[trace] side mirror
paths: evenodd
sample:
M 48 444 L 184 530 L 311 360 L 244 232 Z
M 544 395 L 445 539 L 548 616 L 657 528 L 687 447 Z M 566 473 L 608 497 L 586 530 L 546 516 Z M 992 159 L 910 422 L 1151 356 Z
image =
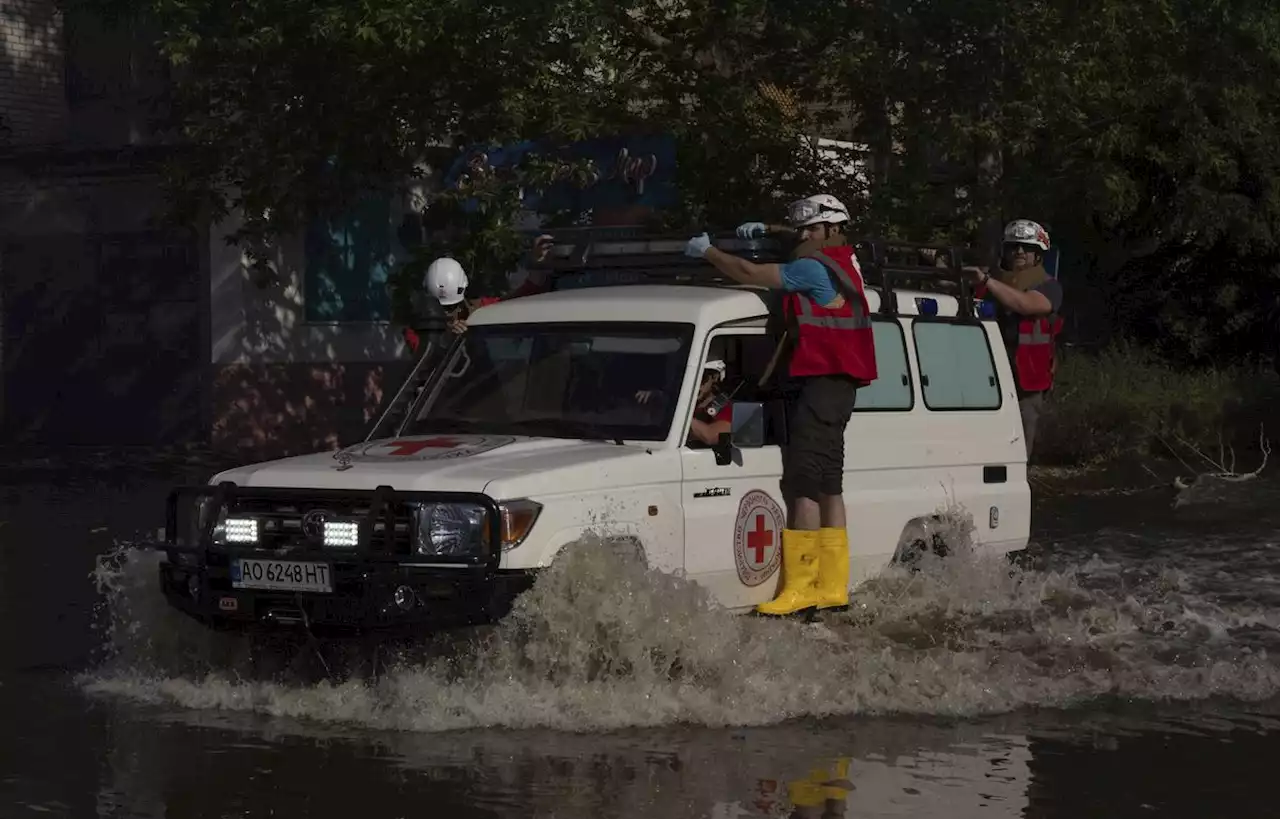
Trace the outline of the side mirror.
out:
M 730 437 L 732 445 L 742 448 L 756 448 L 763 447 L 765 442 L 765 417 L 764 404 L 757 402 L 736 402 L 732 403 L 732 419 Z

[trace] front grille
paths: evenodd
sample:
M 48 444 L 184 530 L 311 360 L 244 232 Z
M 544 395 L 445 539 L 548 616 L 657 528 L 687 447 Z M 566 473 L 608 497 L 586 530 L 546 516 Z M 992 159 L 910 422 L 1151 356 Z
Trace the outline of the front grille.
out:
M 297 498 L 241 497 L 231 501 L 228 517 L 251 517 L 259 520 L 259 547 L 265 550 L 304 550 L 324 548 L 318 530 L 307 531 L 303 521 L 313 513 L 322 513 L 328 521 L 363 521 L 370 511 L 369 499 L 328 499 L 311 501 Z M 384 504 L 373 526 L 370 546 L 373 551 L 404 555 L 411 552 L 413 532 L 412 512 L 406 503 L 393 501 Z M 336 553 L 354 551 L 350 548 L 329 547 L 329 551 Z M 391 518 L 392 530 L 388 539 L 387 525 L 388 511 Z

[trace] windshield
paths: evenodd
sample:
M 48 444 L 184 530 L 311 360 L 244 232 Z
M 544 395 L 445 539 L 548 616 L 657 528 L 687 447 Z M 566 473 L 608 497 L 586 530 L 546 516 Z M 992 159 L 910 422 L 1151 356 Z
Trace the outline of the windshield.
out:
M 667 438 L 688 357 L 693 330 L 692 324 L 662 323 L 630 324 L 570 323 L 554 324 L 495 325 L 470 328 L 446 356 L 407 429 L 408 433 L 503 434 L 564 438 L 617 439 L 659 441 Z

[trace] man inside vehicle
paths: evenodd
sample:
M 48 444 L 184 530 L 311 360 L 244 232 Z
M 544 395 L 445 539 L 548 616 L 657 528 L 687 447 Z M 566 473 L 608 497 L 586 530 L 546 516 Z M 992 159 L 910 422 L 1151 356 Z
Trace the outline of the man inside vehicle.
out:
M 712 358 L 706 362 L 695 402 L 695 407 L 688 438 L 688 444 L 700 443 L 709 446 L 718 444 L 720 434 L 732 431 L 732 405 L 728 397 L 720 388 L 724 381 L 726 372 L 726 362 L 719 358 Z M 636 393 L 635 398 L 638 403 L 647 404 L 660 397 L 659 391 L 643 390 Z
M 475 310 L 497 302 L 548 291 L 551 278 L 536 266 L 545 262 L 553 247 L 553 237 L 544 234 L 537 238 L 530 253 L 529 268 L 521 267 L 526 277 L 520 286 L 501 297 L 482 297 L 469 301 L 464 296 L 470 282 L 461 264 L 451 257 L 442 257 L 433 261 L 424 276 L 424 288 L 427 294 L 435 298 L 445 308 L 446 328 L 456 335 L 465 332 L 468 319 Z M 419 333 L 412 328 L 406 328 L 403 335 L 413 353 L 417 353 L 421 344 Z
M 874 337 L 860 269 L 852 246 L 842 231 L 850 220 L 847 208 L 832 195 L 820 194 L 791 203 L 787 220 L 800 241 L 787 264 L 757 264 L 712 247 L 707 233 L 690 239 L 685 253 L 711 262 L 718 270 L 738 282 L 783 291 L 788 387 L 789 440 L 784 455 L 782 489 L 790 507 L 790 528 L 783 531 L 783 583 L 775 599 L 756 608 L 761 614 L 783 616 L 811 609 L 844 608 L 848 603 L 849 559 L 846 513 L 843 497 L 844 433 L 854 408 L 857 390 L 877 378 Z M 738 235 L 749 238 L 768 232 L 763 222 L 748 222 L 738 227 Z
M 1059 315 L 1063 299 L 1062 285 L 1047 273 L 1043 265 L 1043 255 L 1050 247 L 1049 234 L 1039 223 L 1025 219 L 1018 219 L 1009 223 L 1004 229 L 1001 268 L 993 275 L 982 267 L 965 267 L 974 278 L 976 298 L 994 300 L 1003 339 L 1014 371 L 1028 459 L 1032 454 L 1038 423 L 1046 394 L 1052 389 L 1056 367 L 1055 337 L 1061 331 L 1062 321 Z

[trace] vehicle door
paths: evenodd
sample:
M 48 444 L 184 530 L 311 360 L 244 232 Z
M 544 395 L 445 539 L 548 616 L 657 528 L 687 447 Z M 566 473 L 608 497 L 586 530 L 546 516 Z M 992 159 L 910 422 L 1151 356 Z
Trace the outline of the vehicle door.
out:
M 729 464 L 719 464 L 713 448 L 686 442 L 681 451 L 682 473 L 681 493 L 685 528 L 685 568 L 689 578 L 707 587 L 719 602 L 730 608 L 750 607 L 774 598 L 780 577 L 782 531 L 788 518 L 780 489 L 782 458 L 778 437 L 770 424 L 763 447 L 733 448 Z M 753 401 L 759 398 L 756 385 L 776 347 L 761 322 L 760 326 L 722 328 L 712 332 L 698 354 L 699 376 L 711 350 L 722 348 L 727 367 L 726 387 L 732 389 L 739 384 L 734 401 Z M 682 421 L 686 436 L 692 419 L 692 407 Z

